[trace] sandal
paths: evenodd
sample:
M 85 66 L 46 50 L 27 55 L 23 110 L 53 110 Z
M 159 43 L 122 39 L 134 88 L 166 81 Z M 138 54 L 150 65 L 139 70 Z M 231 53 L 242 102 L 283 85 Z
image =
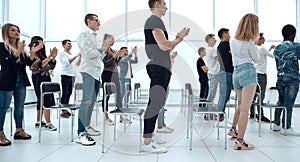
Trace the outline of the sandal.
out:
M 237 138 L 238 133 L 237 130 L 231 128 L 227 134 L 228 135 L 232 137 L 233 138 Z
M 20 139 L 24 140 L 31 139 L 31 135 L 28 134 L 22 129 L 23 130 L 18 132 L 18 131 L 15 132 L 14 137 L 15 140 Z
M 240 142 L 239 141 L 235 141 L 234 149 L 237 150 L 253 150 L 254 149 L 254 145 L 252 144 L 248 144 L 244 141 Z
M 0 146 L 7 146 L 11 145 L 11 141 L 8 140 L 4 134 L 2 135 L 0 135 Z

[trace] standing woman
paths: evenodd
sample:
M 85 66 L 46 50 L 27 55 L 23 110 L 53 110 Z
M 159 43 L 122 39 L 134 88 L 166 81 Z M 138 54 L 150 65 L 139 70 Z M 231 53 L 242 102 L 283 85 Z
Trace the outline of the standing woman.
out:
M 248 113 L 255 93 L 257 84 L 257 77 L 256 70 L 252 62 L 258 63 L 260 59 L 257 48 L 255 42 L 259 35 L 258 18 L 256 15 L 249 13 L 242 17 L 239 23 L 234 39 L 231 43 L 231 49 L 233 61 L 234 70 L 233 75 L 233 85 L 238 98 L 238 107 L 235 112 L 232 127 L 228 133 L 228 135 L 237 138 L 233 149 L 240 150 L 250 150 L 254 149 L 254 145 L 248 144 L 244 141 L 244 137 L 247 125 L 248 119 Z M 237 131 L 236 126 L 238 126 L 238 134 Z
M 31 42 L 29 45 L 30 49 L 32 49 L 36 46 L 42 46 L 42 49 L 39 50 L 35 53 L 34 58 L 35 59 L 33 63 L 30 68 L 32 71 L 32 80 L 34 87 L 35 92 L 37 99 L 37 121 L 35 125 L 35 127 L 39 127 L 40 117 L 40 86 L 42 82 L 51 82 L 51 80 L 49 70 L 53 70 L 55 68 L 56 62 L 55 58 L 57 55 L 58 51 L 56 47 L 52 49 L 50 49 L 50 55 L 46 57 L 46 53 L 45 46 L 43 43 L 43 39 L 39 36 L 35 36 L 31 38 Z M 50 110 L 43 110 L 44 115 L 46 122 L 46 123 L 42 122 L 42 126 L 45 126 L 48 130 L 52 131 L 56 131 L 58 129 L 51 123 L 50 118 Z M 55 102 L 53 94 L 46 94 L 44 97 L 44 105 L 42 106 L 46 107 L 55 105 Z
M 114 44 L 111 44 L 107 51 L 107 55 L 103 58 L 104 68 L 101 77 L 102 83 L 102 87 L 103 87 L 105 82 L 111 82 L 115 83 L 116 87 L 116 92 L 117 90 L 116 97 L 116 104 L 117 108 L 122 108 L 122 100 L 121 95 L 119 78 L 118 71 L 117 67 L 120 62 L 120 61 L 126 50 L 127 49 L 124 49 L 117 51 L 114 50 L 110 47 Z M 106 118 L 106 123 L 112 125 L 114 125 L 113 121 L 110 119 L 109 118 L 108 113 L 105 114 Z M 105 34 L 103 39 L 103 43 L 104 42 L 108 39 L 112 38 L 114 41 L 114 37 L 112 35 L 106 34 Z M 108 100 L 107 98 L 106 108 L 105 106 L 106 111 L 108 111 Z M 104 102 L 103 103 L 102 101 L 103 113 L 104 111 Z M 122 116 L 121 118 L 120 116 L 120 122 L 124 121 L 123 120 Z M 104 100 L 104 98 L 103 97 L 103 102 Z
M 2 25 L 2 36 L 3 42 L 0 43 L 0 146 L 6 146 L 11 145 L 11 141 L 8 140 L 5 136 L 3 129 L 5 118 L 5 116 L 11 102 L 12 96 L 13 94 L 14 98 L 14 116 L 16 128 L 16 131 L 14 135 L 14 139 L 21 139 L 25 140 L 27 139 L 31 139 L 31 135 L 27 134 L 22 127 L 23 125 L 24 104 L 26 95 L 26 86 L 31 86 L 26 72 L 26 65 L 30 66 L 32 64 L 34 57 L 34 52 L 41 48 L 41 46 L 38 46 L 32 49 L 30 56 L 28 56 L 24 49 L 25 45 L 25 41 L 20 41 L 20 30 L 18 26 L 10 23 Z

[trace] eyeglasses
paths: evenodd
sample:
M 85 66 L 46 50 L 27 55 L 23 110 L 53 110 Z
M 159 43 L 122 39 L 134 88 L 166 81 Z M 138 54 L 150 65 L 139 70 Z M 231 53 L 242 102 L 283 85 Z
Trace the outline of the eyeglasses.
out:
M 99 19 L 95 19 L 91 21 L 95 21 L 99 24 L 100 24 L 100 20 Z

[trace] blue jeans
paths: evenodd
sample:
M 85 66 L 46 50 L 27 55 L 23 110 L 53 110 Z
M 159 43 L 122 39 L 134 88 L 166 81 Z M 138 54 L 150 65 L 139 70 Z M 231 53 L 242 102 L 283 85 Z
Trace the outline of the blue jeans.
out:
M 82 99 L 79 110 L 78 115 L 78 135 L 82 132 L 86 131 L 85 130 L 85 127 L 89 125 L 90 123 L 92 113 L 96 100 L 97 96 L 99 92 L 100 85 L 100 81 L 97 80 L 88 74 L 83 72 L 82 75 L 83 84 L 82 87 Z
M 125 101 L 124 100 L 125 92 L 125 87 L 126 83 L 132 84 L 131 83 L 131 79 L 129 78 L 122 78 L 118 79 L 120 80 L 120 89 L 122 101 L 124 101 L 124 102 L 125 103 L 128 101 Z M 127 98 L 129 97 L 128 95 Z
M 14 90 L 12 91 L 0 91 L 0 131 L 3 131 L 4 122 L 5 120 L 5 116 L 11 102 L 12 96 L 14 96 L 14 116 L 16 128 L 22 128 L 23 117 L 24 111 L 24 105 L 26 94 L 25 77 L 26 76 L 22 74 L 18 74 L 17 77 L 16 86 Z
M 226 104 L 229 100 L 231 91 L 233 86 L 232 83 L 232 73 L 227 72 L 223 71 L 220 71 L 218 74 L 218 78 L 220 86 L 220 91 L 218 105 L 218 109 L 223 111 L 224 112 L 225 112 Z M 220 114 L 220 117 L 223 117 L 223 114 Z
M 297 94 L 299 90 L 299 80 L 294 79 L 289 77 L 283 76 L 278 76 L 276 86 L 278 90 L 279 96 L 277 104 L 286 107 L 287 111 L 287 129 L 291 127 L 291 123 L 293 107 Z M 280 117 L 282 113 L 282 109 L 276 109 L 275 112 L 275 118 L 274 122 L 276 125 L 280 125 Z M 284 127 L 285 122 L 284 124 L 285 118 L 283 114 L 282 123 L 282 127 Z
M 218 85 L 219 83 L 218 78 L 218 74 L 208 74 L 209 82 L 209 88 L 207 100 L 210 101 L 212 101 L 213 103 L 216 94 Z

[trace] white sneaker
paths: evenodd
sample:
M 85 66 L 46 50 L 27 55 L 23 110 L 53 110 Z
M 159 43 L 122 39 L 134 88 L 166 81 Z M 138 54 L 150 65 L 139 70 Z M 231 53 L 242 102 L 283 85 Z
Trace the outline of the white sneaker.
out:
M 107 125 L 114 125 L 114 122 L 110 119 L 106 119 L 105 122 Z
M 157 128 L 156 132 L 159 133 L 172 133 L 172 130 L 171 130 L 166 127 L 161 127 L 163 128 Z
M 85 146 L 88 146 L 95 145 L 96 142 L 95 142 L 93 138 L 89 137 L 85 132 L 81 132 L 75 140 L 76 143 L 81 144 Z
M 173 133 L 174 130 L 175 129 L 170 127 L 164 126 L 166 128 L 172 131 Z
M 152 138 L 153 141 L 158 144 L 165 144 L 166 142 L 166 140 L 158 136 L 159 135 L 154 135 Z
M 281 130 L 281 126 L 280 125 L 278 126 L 275 124 L 273 124 L 273 131 L 280 131 Z
M 167 149 L 166 148 L 161 146 L 155 142 L 152 141 L 152 142 L 147 145 L 145 143 L 142 147 L 142 151 L 144 152 L 155 153 L 166 153 L 167 151 Z
M 300 136 L 300 132 L 298 132 L 292 129 L 294 128 L 291 127 L 286 130 L 285 131 L 286 135 L 293 136 Z M 280 133 L 283 134 L 284 134 L 284 130 L 282 129 Z
M 58 129 L 51 123 L 49 123 L 45 125 L 45 128 L 49 130 L 50 131 L 56 131 Z
M 101 132 L 100 131 L 95 129 L 89 125 L 88 127 L 87 125 L 86 129 L 85 127 L 87 135 L 93 136 L 97 136 L 101 135 Z

